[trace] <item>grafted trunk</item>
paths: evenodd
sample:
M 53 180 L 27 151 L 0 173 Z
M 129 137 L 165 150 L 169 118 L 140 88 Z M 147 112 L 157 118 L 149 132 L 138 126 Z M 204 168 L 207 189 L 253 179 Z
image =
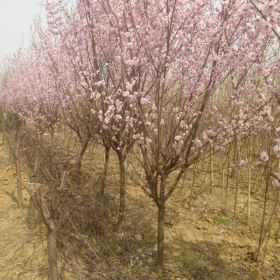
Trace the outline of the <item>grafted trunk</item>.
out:
M 276 235 L 275 239 L 277 244 L 279 243 L 280 233 L 280 220 L 278 226 L 278 227 L 276 231 Z
M 165 201 L 158 206 L 158 224 L 157 243 L 157 265 L 163 268 L 164 264 L 164 255 L 165 247 L 164 243 L 165 231 L 164 227 L 165 221 Z
M 117 229 L 122 224 L 124 220 L 125 210 L 125 201 L 126 183 L 125 164 L 125 158 L 122 154 L 118 154 L 120 178 L 119 179 L 120 194 L 119 209 L 117 225 Z
M 19 208 L 23 208 L 23 197 L 21 181 L 21 174 L 20 165 L 17 158 L 15 159 L 16 173 L 17 188 L 17 192 L 18 206 Z
M 50 280 L 59 280 L 59 275 L 57 257 L 57 227 L 54 220 L 48 207 L 47 202 L 45 199 L 41 199 L 37 192 L 36 193 L 37 204 L 39 207 L 39 211 L 41 211 L 43 220 L 47 227 L 47 234 L 48 248 L 47 246 L 48 256 L 49 272 Z
M 48 240 L 48 256 L 49 268 L 50 280 L 59 280 L 59 275 L 57 263 L 57 246 L 56 242 L 57 234 L 56 229 L 49 229 L 48 232 L 47 236 Z
M 55 131 L 54 127 L 51 127 L 50 130 L 50 137 L 51 145 L 54 145 L 54 137 Z
M 88 146 L 88 142 L 81 144 L 81 149 L 77 159 L 76 167 L 77 165 L 76 170 L 77 174 L 81 174 L 81 171 L 83 159 L 85 153 Z
M 214 185 L 214 174 L 213 159 L 213 149 L 211 144 L 210 151 L 210 170 L 211 174 L 210 189 L 210 193 L 214 192 L 213 191 Z
M 36 175 L 39 170 L 41 162 L 40 163 L 41 159 L 42 145 L 42 133 L 38 133 L 37 140 L 39 145 L 37 146 L 39 146 L 36 150 L 35 155 L 34 166 L 33 173 L 32 177 L 36 176 Z
M 17 192 L 18 206 L 19 208 L 23 208 L 23 198 L 21 180 L 21 171 L 19 159 L 20 143 L 21 142 L 17 134 L 16 141 L 17 141 L 16 146 L 14 153 L 14 157 L 13 155 L 14 161 L 16 172 Z
M 229 183 L 229 179 L 230 173 L 229 175 L 230 165 L 230 158 L 231 150 L 231 146 L 229 145 L 228 155 L 227 162 L 227 166 L 226 181 L 225 198 L 225 206 L 224 210 L 225 214 L 227 214 L 228 206 L 228 195 Z
M 266 214 L 267 206 L 267 201 L 269 186 L 269 177 L 267 169 L 266 171 L 266 181 L 264 197 L 264 203 L 262 217 L 260 232 L 259 240 L 258 245 L 258 247 L 256 253 L 256 261 L 259 262 L 260 255 L 262 246 L 264 241 L 265 223 Z
M 252 181 L 252 177 L 251 160 L 251 150 L 252 140 L 250 135 L 249 139 L 248 150 L 248 180 L 247 197 L 247 224 L 250 225 L 251 209 L 251 197 Z
M 105 147 L 104 164 L 104 165 L 101 177 L 101 183 L 100 192 L 101 196 L 104 196 L 105 194 L 106 181 L 107 177 L 108 169 L 110 154 L 110 147 Z
M 237 212 L 237 208 L 238 196 L 238 192 L 239 174 L 239 143 L 238 139 L 235 139 L 234 157 L 234 163 L 235 167 L 234 167 L 235 185 L 234 202 L 234 215 L 236 218 Z
M 40 159 L 40 151 L 41 150 L 37 149 L 35 155 L 34 167 L 33 171 L 33 175 L 34 177 L 37 173 L 39 169 Z

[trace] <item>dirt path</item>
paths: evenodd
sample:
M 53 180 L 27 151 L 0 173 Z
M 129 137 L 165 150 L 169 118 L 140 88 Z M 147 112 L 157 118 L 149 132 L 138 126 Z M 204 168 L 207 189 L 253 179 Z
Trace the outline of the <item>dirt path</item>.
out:
M 46 279 L 46 262 L 44 258 L 44 251 L 43 235 L 40 233 L 41 229 L 36 226 L 32 225 L 30 217 L 31 216 L 28 205 L 29 203 L 27 195 L 24 199 L 25 209 L 18 209 L 16 194 L 16 186 L 14 173 L 14 169 L 10 162 L 8 154 L 0 136 L 0 220 L 0 280 L 26 279 L 30 280 L 35 279 Z

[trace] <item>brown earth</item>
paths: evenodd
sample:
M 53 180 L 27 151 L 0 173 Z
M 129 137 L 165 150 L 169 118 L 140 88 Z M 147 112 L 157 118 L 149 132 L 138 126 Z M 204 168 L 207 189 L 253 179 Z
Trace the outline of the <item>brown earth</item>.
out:
M 6 148 L 3 144 L 2 140 L 0 140 L 0 280 L 19 280 L 46 279 L 47 265 L 45 255 L 44 253 L 45 247 L 40 229 L 36 226 L 27 217 L 31 216 L 28 206 L 29 202 L 28 197 L 24 197 L 25 209 L 18 209 L 16 194 L 16 184 L 15 180 L 14 169 L 10 161 Z
M 179 188 L 168 204 L 166 227 L 166 252 L 167 264 L 165 274 L 167 280 L 256 280 L 260 279 L 275 280 L 280 280 L 280 244 L 271 239 L 267 246 L 267 255 L 264 263 L 257 265 L 253 260 L 253 255 L 257 245 L 262 201 L 258 199 L 252 199 L 252 220 L 249 228 L 246 224 L 246 193 L 239 192 L 238 219 L 234 217 L 232 211 L 228 211 L 227 215 L 223 214 L 224 194 L 219 186 L 209 193 L 209 180 L 200 177 L 196 179 L 196 185 L 192 194 L 190 193 L 192 177 L 190 171 L 190 177 L 187 176 L 183 187 Z M 25 193 L 25 209 L 18 209 L 16 195 L 16 185 L 14 171 L 5 146 L 0 143 L 0 280 L 9 279 L 47 279 L 47 267 L 45 235 L 44 228 L 38 225 L 30 207 L 28 197 Z M 115 258 L 123 258 L 122 254 L 129 254 L 130 270 L 125 278 L 115 278 L 122 280 L 129 280 L 133 279 L 150 280 L 158 279 L 153 268 L 155 252 L 156 220 L 156 209 L 154 205 L 132 181 L 128 179 L 127 196 L 127 214 L 125 228 L 117 237 L 127 247 L 125 251 L 120 250 L 116 253 Z M 86 174 L 99 173 L 102 160 L 102 152 L 98 149 L 90 149 L 84 162 L 84 170 Z M 108 187 L 106 191 L 118 202 L 118 171 L 116 161 L 112 156 L 108 178 Z M 105 277 L 109 271 L 104 271 L 104 277 L 90 276 L 80 279 L 114 279 Z M 86 185 L 91 189 L 96 178 L 96 174 L 94 178 L 88 178 Z M 232 189 L 229 199 L 229 210 L 233 208 Z M 93 155 L 96 161 L 99 165 L 95 167 L 92 161 Z M 215 181 L 220 182 L 221 178 L 215 174 Z M 128 171 L 134 171 L 128 166 Z

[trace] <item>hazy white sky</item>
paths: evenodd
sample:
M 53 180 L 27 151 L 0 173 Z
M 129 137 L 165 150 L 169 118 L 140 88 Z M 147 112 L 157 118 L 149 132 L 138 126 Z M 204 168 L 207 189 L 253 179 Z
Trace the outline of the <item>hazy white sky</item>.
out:
M 0 62 L 6 56 L 14 53 L 14 51 L 30 40 L 30 28 L 32 25 L 36 14 L 41 14 L 42 8 L 42 0 L 0 0 Z
M 33 24 L 35 15 L 42 15 L 43 8 L 42 4 L 44 0 L 0 0 L 0 62 L 8 55 L 12 55 L 18 48 L 28 43 L 30 39 L 30 35 L 31 27 Z M 69 4 L 76 2 L 72 0 L 68 0 Z M 220 0 L 213 0 L 216 4 L 220 2 Z

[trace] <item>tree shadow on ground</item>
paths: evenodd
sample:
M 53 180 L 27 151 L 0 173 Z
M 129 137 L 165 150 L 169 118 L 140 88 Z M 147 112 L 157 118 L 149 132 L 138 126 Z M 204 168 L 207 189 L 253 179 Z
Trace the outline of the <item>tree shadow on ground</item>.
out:
M 146 260 L 153 257 L 147 252 L 151 252 L 155 238 L 150 236 L 155 231 L 150 228 L 149 220 L 139 216 L 135 219 L 135 223 L 128 221 L 123 225 L 119 231 L 114 231 L 114 223 L 115 209 L 117 206 L 112 198 L 106 197 L 105 203 L 107 210 L 104 214 L 104 201 L 100 201 L 100 198 L 92 196 L 78 199 L 72 196 L 71 203 L 73 206 L 73 211 L 69 211 L 70 206 L 66 207 L 68 212 L 67 216 L 64 221 L 60 226 L 58 239 L 59 255 L 62 264 L 62 279 L 113 280 L 155 280 L 155 277 L 150 277 L 150 264 Z
M 16 203 L 18 206 L 18 201 L 17 197 L 15 193 L 15 191 L 11 191 L 11 192 L 3 190 L 2 192 L 6 195 L 10 197 L 12 201 Z
M 178 237 L 173 240 L 172 247 L 168 248 L 176 253 L 169 262 L 173 262 L 173 267 L 176 267 L 176 271 L 182 276 L 192 280 L 257 280 L 256 275 L 254 271 L 252 271 L 252 266 L 246 266 L 243 260 L 227 261 L 220 256 L 226 248 L 217 243 L 204 242 L 194 243 L 186 241 L 180 237 Z

